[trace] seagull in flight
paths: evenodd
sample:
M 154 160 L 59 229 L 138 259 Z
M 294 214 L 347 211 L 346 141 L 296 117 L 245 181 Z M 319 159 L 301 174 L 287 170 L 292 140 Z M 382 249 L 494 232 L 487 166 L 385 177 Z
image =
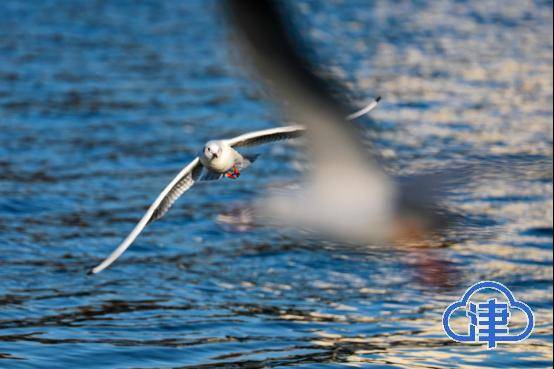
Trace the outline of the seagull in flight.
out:
M 178 198 L 198 181 L 207 181 L 218 180 L 224 177 L 236 180 L 240 175 L 241 171 L 247 168 L 256 160 L 257 156 L 241 155 L 235 148 L 253 146 L 283 140 L 299 137 L 304 133 L 305 127 L 298 125 L 279 127 L 247 133 L 230 139 L 214 140 L 208 141 L 199 155 L 180 171 L 158 196 L 131 232 L 113 252 L 102 263 L 90 270 L 88 274 L 96 274 L 107 268 L 125 252 L 131 245 L 147 225 L 162 218 L 168 211 Z M 347 116 L 346 120 L 353 120 L 370 112 L 378 105 L 380 98 L 379 96 L 361 109 Z

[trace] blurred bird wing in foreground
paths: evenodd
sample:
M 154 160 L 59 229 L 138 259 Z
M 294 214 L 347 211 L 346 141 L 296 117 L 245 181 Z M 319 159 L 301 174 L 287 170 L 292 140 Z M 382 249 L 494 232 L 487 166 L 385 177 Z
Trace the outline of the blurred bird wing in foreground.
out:
M 270 1 L 250 1 L 230 0 L 227 4 L 229 18 L 238 31 L 239 38 L 261 76 L 269 80 L 277 98 L 283 102 L 294 120 L 307 127 L 308 148 L 314 170 L 303 184 L 301 191 L 271 198 L 264 206 L 266 213 L 286 221 L 290 225 L 314 227 L 342 238 L 364 241 L 371 239 L 388 238 L 394 231 L 394 220 L 396 189 L 394 184 L 369 156 L 356 131 L 345 119 L 347 109 L 332 97 L 330 83 L 319 78 L 312 72 L 308 62 L 298 52 L 301 48 L 287 30 L 278 6 Z

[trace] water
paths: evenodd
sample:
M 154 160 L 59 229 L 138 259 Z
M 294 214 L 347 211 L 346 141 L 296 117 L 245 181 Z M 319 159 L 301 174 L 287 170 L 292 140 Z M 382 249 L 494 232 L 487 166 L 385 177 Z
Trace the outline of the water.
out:
M 279 125 L 280 119 L 263 88 L 231 62 L 240 52 L 229 46 L 216 3 L 203 1 L 131 2 L 1 2 L 0 20 L 0 367 L 235 368 L 337 368 L 346 366 L 407 368 L 552 367 L 552 172 L 533 171 L 512 180 L 500 179 L 463 189 L 446 200 L 447 205 L 482 222 L 439 245 L 414 248 L 374 245 L 359 247 L 320 241 L 287 231 L 250 224 L 232 225 L 222 220 L 236 218 L 266 186 L 295 179 L 304 159 L 294 144 L 259 148 L 264 157 L 238 180 L 198 186 L 185 195 L 164 220 L 153 224 L 112 268 L 92 278 L 84 272 L 110 252 L 130 230 L 147 205 L 206 140 Z M 549 158 L 552 154 L 552 3 L 547 1 L 494 1 L 370 3 L 367 2 L 295 2 L 296 21 L 322 63 L 322 70 L 337 77 L 350 92 L 351 103 L 361 104 L 378 92 L 385 100 L 367 124 L 376 128 L 368 133 L 394 174 L 417 172 L 479 156 L 505 162 Z M 536 311 L 536 331 L 527 341 L 490 351 L 481 346 L 455 344 L 444 335 L 440 323 L 443 310 L 480 278 L 502 281 Z

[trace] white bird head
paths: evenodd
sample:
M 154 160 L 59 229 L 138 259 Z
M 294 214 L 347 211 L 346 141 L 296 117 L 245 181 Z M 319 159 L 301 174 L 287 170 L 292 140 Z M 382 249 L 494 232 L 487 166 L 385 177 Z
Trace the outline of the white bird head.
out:
M 210 161 L 216 159 L 221 156 L 223 148 L 222 147 L 217 141 L 209 141 L 205 146 L 203 152 L 204 157 L 208 160 Z

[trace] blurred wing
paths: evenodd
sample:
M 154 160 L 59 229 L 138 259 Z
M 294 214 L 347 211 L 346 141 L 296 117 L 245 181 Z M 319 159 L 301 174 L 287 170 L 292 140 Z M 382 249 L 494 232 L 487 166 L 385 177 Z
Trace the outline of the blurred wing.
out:
M 241 135 L 225 141 L 232 147 L 237 147 L 252 146 L 282 140 L 294 138 L 301 136 L 305 130 L 304 126 L 294 125 L 293 126 L 281 127 L 257 131 Z
M 203 168 L 198 157 L 197 157 L 183 169 L 181 171 L 160 194 L 128 236 L 123 241 L 112 253 L 111 255 L 100 264 L 91 270 L 90 273 L 95 274 L 100 272 L 113 263 L 118 257 L 122 255 L 125 251 L 134 241 L 142 231 L 149 223 L 161 218 L 169 209 L 176 200 L 187 190 L 194 184 Z
M 314 58 L 308 58 L 311 49 L 302 44 L 301 33 L 292 30 L 290 16 L 281 2 L 276 0 L 259 0 L 255 1 L 227 0 L 227 14 L 237 30 L 248 55 L 263 79 L 271 81 L 272 92 L 294 120 L 306 128 L 307 144 L 312 166 L 309 177 L 294 196 L 280 196 L 276 199 L 265 200 L 267 212 L 295 227 L 319 228 L 321 233 L 333 234 L 342 240 L 359 240 L 366 241 L 380 238 L 394 228 L 393 219 L 395 212 L 396 188 L 367 149 L 367 142 L 360 137 L 360 132 L 344 118 L 350 113 L 336 97 L 341 90 L 339 82 L 329 79 L 324 79 L 314 71 L 322 69 L 313 63 Z M 356 115 L 348 117 L 354 119 Z

